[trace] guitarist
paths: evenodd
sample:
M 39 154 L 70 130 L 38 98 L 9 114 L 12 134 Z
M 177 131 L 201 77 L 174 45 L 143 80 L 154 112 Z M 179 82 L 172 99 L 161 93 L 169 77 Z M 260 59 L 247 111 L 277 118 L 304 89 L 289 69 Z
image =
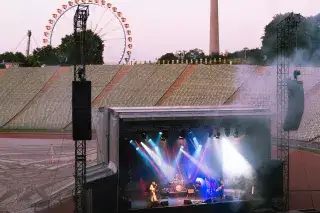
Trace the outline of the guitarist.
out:
M 215 191 L 216 192 L 216 196 L 222 198 L 223 198 L 224 194 L 224 183 L 222 179 L 223 178 L 218 178 L 217 183 L 217 187 Z
M 158 202 L 158 200 L 156 194 L 157 188 L 157 184 L 154 182 L 152 182 L 149 188 L 150 192 L 150 201 L 153 202 Z

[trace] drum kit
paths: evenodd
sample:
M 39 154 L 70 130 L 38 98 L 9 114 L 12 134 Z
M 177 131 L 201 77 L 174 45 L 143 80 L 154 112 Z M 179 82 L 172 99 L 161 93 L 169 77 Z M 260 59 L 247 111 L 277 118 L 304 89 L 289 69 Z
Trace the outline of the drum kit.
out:
M 182 178 L 181 179 L 179 178 L 175 178 L 174 180 L 169 183 L 169 187 L 171 192 L 180 192 L 185 191 L 185 189 L 184 182 Z

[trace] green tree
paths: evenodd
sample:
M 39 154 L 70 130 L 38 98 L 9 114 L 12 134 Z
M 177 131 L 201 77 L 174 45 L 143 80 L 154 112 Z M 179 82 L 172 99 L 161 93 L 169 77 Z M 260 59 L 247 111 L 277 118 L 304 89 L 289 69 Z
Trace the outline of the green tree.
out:
M 40 48 L 36 48 L 33 52 L 33 58 L 29 58 L 30 61 L 31 59 L 33 64 L 37 64 L 44 65 L 42 64 L 49 65 L 56 65 L 60 64 L 59 57 L 58 53 L 57 48 L 53 48 L 53 47 L 49 45 Z
M 264 64 L 264 55 L 263 51 L 259 48 L 252 49 L 244 48 L 244 49 L 240 51 L 236 51 L 228 55 L 228 59 L 245 59 L 247 64 L 261 65 Z
M 185 53 L 184 59 L 185 58 L 187 60 L 192 60 L 190 59 L 195 60 L 204 59 L 206 56 L 204 52 L 203 51 L 203 50 L 196 48 L 194 49 L 192 49 Z
M 26 57 L 26 60 L 24 64 L 25 67 L 39 67 L 40 65 L 40 64 L 37 60 L 34 55 L 29 55 L 31 56 Z
M 261 39 L 262 39 L 262 49 L 268 60 L 268 62 L 272 62 L 276 59 L 277 55 L 277 25 L 283 20 L 291 14 L 292 13 L 287 13 L 285 14 L 278 14 L 273 17 L 273 20 L 265 26 L 264 30 L 264 34 Z M 300 16 L 301 22 L 298 29 L 296 38 L 294 37 L 288 39 L 293 39 L 290 43 L 294 44 L 288 51 L 288 56 L 292 56 L 295 52 L 296 49 L 309 49 L 311 44 L 311 39 L 305 34 L 312 28 L 311 19 Z
M 17 53 L 10 52 L 6 52 L 2 54 L 0 54 L 0 62 L 13 62 L 17 63 L 21 64 L 19 63 L 24 63 L 26 58 L 25 57 L 21 52 L 15 52 Z
M 94 33 L 90 30 L 88 30 L 85 35 L 86 39 L 85 46 L 84 44 L 85 50 L 85 55 L 86 59 L 85 60 L 86 64 L 103 64 L 103 57 L 104 45 L 102 40 L 98 35 Z M 65 63 L 69 65 L 73 64 L 76 59 L 77 63 L 78 64 L 79 64 L 81 60 L 81 54 L 79 51 L 75 52 L 75 48 L 74 47 L 75 43 L 74 36 L 73 34 L 65 36 L 61 41 L 61 45 L 58 48 L 60 59 L 61 60 Z M 80 34 L 76 35 L 80 37 Z
M 178 58 L 174 53 L 167 53 L 163 55 L 158 59 L 158 60 L 161 64 L 164 60 L 166 64 L 168 62 L 171 63 L 173 59 L 174 61 L 178 60 Z

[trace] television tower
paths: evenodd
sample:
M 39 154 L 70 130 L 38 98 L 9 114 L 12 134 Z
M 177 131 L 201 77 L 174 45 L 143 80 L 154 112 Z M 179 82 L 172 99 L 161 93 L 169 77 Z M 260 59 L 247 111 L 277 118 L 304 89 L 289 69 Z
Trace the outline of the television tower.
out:
M 218 0 L 210 0 L 210 39 L 209 50 L 209 54 L 214 53 L 220 53 L 219 44 L 219 15 L 218 4 Z
M 31 30 L 28 30 L 27 34 L 28 40 L 27 41 L 26 54 L 27 58 L 29 56 L 30 52 L 31 38 L 32 34 Z

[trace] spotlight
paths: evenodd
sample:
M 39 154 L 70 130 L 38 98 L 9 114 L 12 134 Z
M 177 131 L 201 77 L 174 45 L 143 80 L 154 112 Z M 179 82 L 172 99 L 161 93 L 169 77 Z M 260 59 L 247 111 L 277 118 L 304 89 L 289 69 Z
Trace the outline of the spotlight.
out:
M 239 134 L 238 129 L 236 127 L 233 135 L 235 137 L 233 138 L 238 138 Z
M 215 136 L 218 140 L 219 139 L 221 134 L 220 133 L 219 129 L 217 129 L 216 132 Z
M 220 138 L 220 132 L 219 132 L 214 136 L 218 139 Z
M 181 150 L 184 149 L 184 146 L 181 145 L 180 148 Z
M 164 134 L 160 131 L 159 134 L 160 135 Z
M 225 128 L 225 134 L 228 138 L 230 135 L 230 128 Z
M 146 140 L 147 136 L 146 133 L 142 132 L 144 133 L 141 133 L 141 136 L 143 140 Z
M 182 130 L 179 134 L 179 139 L 185 139 L 185 134 L 186 136 L 185 131 L 186 130 Z
M 130 140 L 130 144 L 134 143 L 134 141 L 132 140 Z
M 139 147 L 137 147 L 136 150 L 139 150 Z

